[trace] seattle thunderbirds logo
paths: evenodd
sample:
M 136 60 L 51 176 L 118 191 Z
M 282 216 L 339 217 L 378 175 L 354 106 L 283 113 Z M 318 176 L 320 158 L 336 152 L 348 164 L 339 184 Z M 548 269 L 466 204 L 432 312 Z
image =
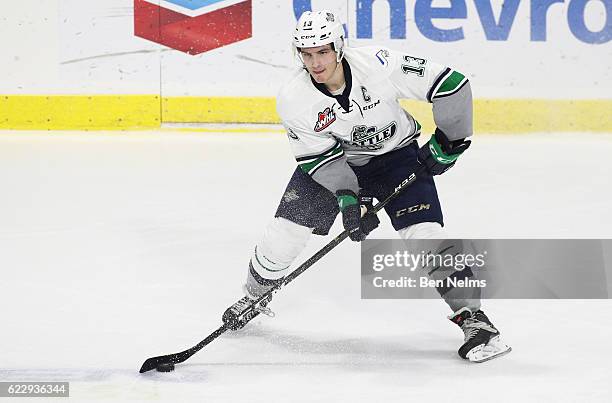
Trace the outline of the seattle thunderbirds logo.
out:
M 397 123 L 394 121 L 380 129 L 375 126 L 370 126 L 370 127 L 362 125 L 354 126 L 351 135 L 351 140 L 343 140 L 343 143 L 350 146 L 371 150 L 378 150 L 382 148 L 384 142 L 392 138 L 396 134 L 397 128 Z

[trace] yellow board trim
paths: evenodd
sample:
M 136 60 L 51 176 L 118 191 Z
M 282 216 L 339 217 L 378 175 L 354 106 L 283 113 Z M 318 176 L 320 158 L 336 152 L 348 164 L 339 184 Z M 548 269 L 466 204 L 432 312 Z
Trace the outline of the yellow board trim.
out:
M 0 95 L 0 129 L 9 130 L 140 130 L 158 128 L 163 123 L 235 123 L 270 124 L 279 123 L 273 97 L 160 97 L 156 95 Z M 474 129 L 476 133 L 584 132 L 612 132 L 612 100 L 476 99 L 474 103 Z M 422 124 L 424 133 L 432 132 L 435 126 L 431 114 L 431 104 L 414 101 L 400 101 L 402 105 Z M 227 130 L 234 132 L 261 132 L 270 130 L 258 128 Z M 178 128 L 179 131 L 214 131 L 217 129 Z
M 279 123 L 279 118 L 276 112 L 276 103 L 275 98 L 269 97 L 165 97 L 162 101 L 162 112 L 163 122 L 188 123 Z
M 502 99 L 486 100 L 480 99 L 474 101 L 474 123 L 476 131 L 484 133 L 518 133 L 541 132 L 612 132 L 612 100 L 516 100 Z
M 284 133 L 287 132 L 283 129 L 270 127 L 266 128 L 259 128 L 250 126 L 242 127 L 225 127 L 221 128 L 217 127 L 200 127 L 197 126 L 193 127 L 162 127 L 156 130 L 166 132 L 181 132 L 188 133 L 192 132 L 199 133 L 197 132 L 206 133 Z
M 160 126 L 160 97 L 153 95 L 59 95 L 38 96 L 30 95 L 0 95 L 0 129 L 27 130 L 127 130 L 156 128 Z

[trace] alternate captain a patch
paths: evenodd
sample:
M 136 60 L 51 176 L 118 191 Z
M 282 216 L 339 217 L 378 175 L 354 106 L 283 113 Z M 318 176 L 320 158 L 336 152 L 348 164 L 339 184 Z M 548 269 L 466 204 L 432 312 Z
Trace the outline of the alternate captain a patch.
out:
M 365 102 L 369 103 L 372 101 L 371 97 L 368 93 L 367 89 L 363 86 L 361 86 L 362 95 Z
M 314 127 L 314 132 L 318 132 L 322 131 L 331 125 L 336 119 L 336 115 L 334 111 L 328 106 L 324 111 L 318 113 L 318 119 Z

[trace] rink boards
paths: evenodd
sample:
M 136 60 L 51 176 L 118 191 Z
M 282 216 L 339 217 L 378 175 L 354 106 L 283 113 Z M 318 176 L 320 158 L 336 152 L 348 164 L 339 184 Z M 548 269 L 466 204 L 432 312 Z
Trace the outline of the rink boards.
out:
M 221 122 L 278 123 L 274 98 L 282 82 L 298 64 L 289 42 L 297 17 L 303 11 L 324 6 L 322 2 L 308 1 L 278 2 L 257 2 L 232 0 L 110 0 L 93 5 L 75 0 L 24 1 L 17 7 L 6 10 L 2 34 L 9 39 L 0 55 L 0 129 L 120 129 L 147 129 L 174 122 L 215 123 Z M 587 1 L 533 2 L 474 2 L 461 0 L 449 2 L 336 0 L 323 3 L 345 22 L 348 46 L 386 47 L 457 68 L 469 77 L 476 101 L 475 129 L 479 133 L 507 133 L 577 131 L 612 132 L 612 100 L 604 88 L 612 79 L 610 44 L 612 37 L 610 2 Z M 406 103 L 428 131 L 432 126 L 428 104 Z

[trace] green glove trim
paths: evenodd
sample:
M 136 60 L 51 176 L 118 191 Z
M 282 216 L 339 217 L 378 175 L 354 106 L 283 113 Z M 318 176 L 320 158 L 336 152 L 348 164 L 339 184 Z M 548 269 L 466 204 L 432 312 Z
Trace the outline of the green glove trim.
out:
M 341 196 L 337 196 L 337 199 L 340 211 L 342 211 L 346 208 L 352 205 L 358 204 L 358 198 L 353 195 L 339 195 Z
M 456 154 L 451 154 L 449 155 L 445 154 L 440 145 L 434 136 L 432 136 L 429 142 L 429 149 L 434 159 L 438 162 L 442 164 L 451 164 L 455 162 L 459 157 L 462 153 Z

